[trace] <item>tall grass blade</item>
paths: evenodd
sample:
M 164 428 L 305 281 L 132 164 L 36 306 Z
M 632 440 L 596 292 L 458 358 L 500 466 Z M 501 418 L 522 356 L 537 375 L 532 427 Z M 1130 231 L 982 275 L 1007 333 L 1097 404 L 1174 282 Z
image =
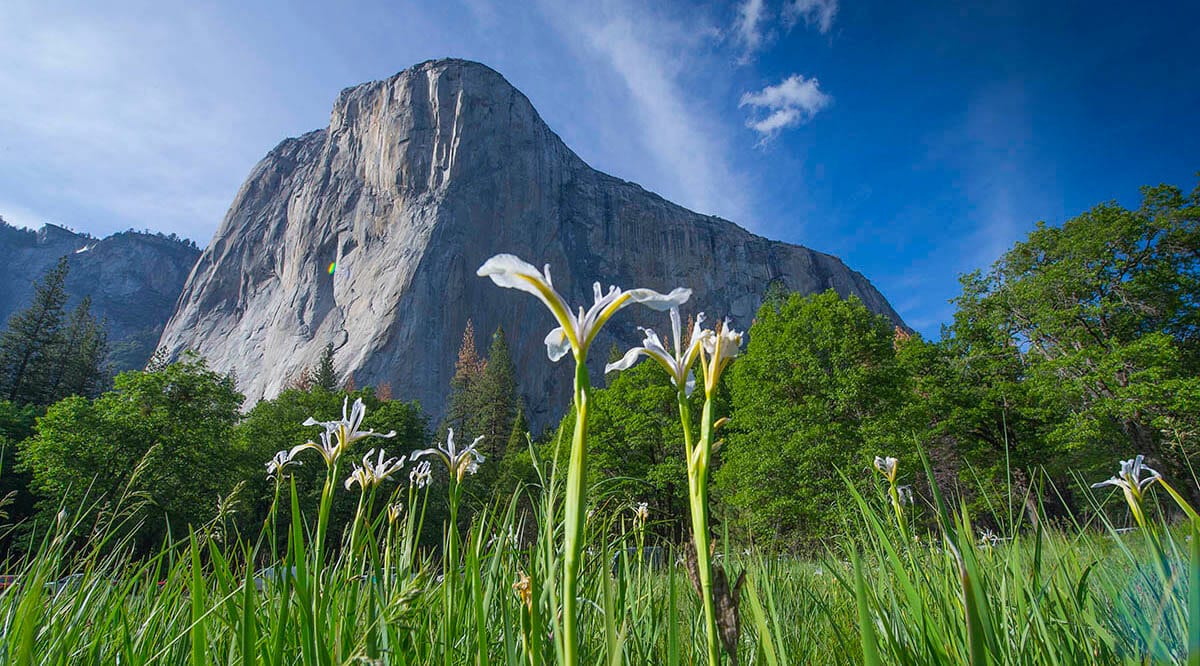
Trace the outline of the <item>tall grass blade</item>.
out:
M 751 614 L 755 625 L 759 646 L 763 651 L 766 662 L 769 666 L 780 666 L 780 660 L 775 648 L 775 643 L 758 591 L 756 580 L 756 576 L 748 573 L 746 578 L 745 589 L 751 608 Z

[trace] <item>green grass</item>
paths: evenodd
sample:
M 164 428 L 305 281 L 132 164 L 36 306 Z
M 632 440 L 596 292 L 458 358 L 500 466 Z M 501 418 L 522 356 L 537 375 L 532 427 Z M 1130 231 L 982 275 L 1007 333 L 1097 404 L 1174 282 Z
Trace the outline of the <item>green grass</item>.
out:
M 35 552 L 3 567 L 20 581 L 0 593 L 0 664 L 552 664 L 560 660 L 560 568 L 563 510 L 557 478 L 547 472 L 540 487 L 521 488 L 508 503 L 479 512 L 459 534 L 456 575 L 446 576 L 436 551 L 417 548 L 411 536 L 420 533 L 424 491 L 401 489 L 408 510 L 394 526 L 385 515 L 363 517 L 357 548 L 330 549 L 318 571 L 315 538 L 284 485 L 280 497 L 293 503 L 293 522 L 279 526 L 290 538 L 276 540 L 269 527 L 253 541 L 213 525 L 169 542 L 151 556 L 131 557 L 123 517 L 135 515 L 132 504 L 88 525 L 62 518 L 39 535 Z M 1014 523 L 1008 540 L 984 547 L 961 512 L 931 505 L 921 510 L 931 527 L 905 540 L 882 493 L 860 501 L 859 521 L 820 558 L 783 558 L 719 543 L 720 562 L 729 572 L 747 571 L 740 604 L 739 664 L 1198 664 L 1200 640 L 1200 538 L 1191 527 L 1118 533 L 1104 522 L 1051 529 Z M 628 509 L 601 502 L 589 519 L 580 597 L 581 661 L 588 664 L 695 664 L 707 662 L 703 609 L 674 551 L 665 567 L 639 563 L 630 550 L 645 538 Z M 529 581 L 531 605 L 513 587 L 525 574 Z M 255 583 L 255 571 L 269 563 L 278 574 Z M 270 551 L 270 543 L 287 543 L 281 552 Z

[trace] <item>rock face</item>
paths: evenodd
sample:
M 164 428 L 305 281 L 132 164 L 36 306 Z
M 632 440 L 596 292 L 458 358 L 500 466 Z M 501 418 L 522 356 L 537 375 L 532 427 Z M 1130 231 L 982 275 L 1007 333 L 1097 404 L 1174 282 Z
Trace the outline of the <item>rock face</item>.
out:
M 69 308 L 74 306 L 85 296 L 91 296 L 93 314 L 107 322 L 111 361 L 116 371 L 141 367 L 151 355 L 167 321 L 173 312 L 184 283 L 201 252 L 193 244 L 171 237 L 130 231 L 115 234 L 100 240 L 48 223 L 36 232 L 0 223 L 0 324 L 31 302 L 34 284 L 65 255 L 68 259 L 69 270 L 66 282 Z
M 527 99 L 496 72 L 478 63 L 444 59 L 417 65 L 390 78 L 344 90 L 336 101 L 328 128 L 283 141 L 254 168 L 193 271 L 160 343 L 172 353 L 197 350 L 218 370 L 235 371 L 249 402 L 275 395 L 317 361 L 326 343 L 334 343 L 336 369 L 361 385 L 390 383 L 396 396 L 419 401 L 435 418 L 442 412 L 463 330 L 469 318 L 484 336 L 502 325 L 509 339 L 522 390 L 535 427 L 554 419 L 570 398 L 570 360 L 552 365 L 541 340 L 555 323 L 536 299 L 476 277 L 475 270 L 493 253 L 510 252 L 537 265 L 550 263 L 556 286 L 572 304 L 591 305 L 592 281 L 663 290 L 685 285 L 695 290 L 688 310 L 730 316 L 738 326 L 747 328 L 769 282 L 807 293 L 833 288 L 900 322 L 880 292 L 835 257 L 753 235 L 729 221 L 693 213 L 637 186 L 591 169 L 548 128 Z M 614 341 L 624 346 L 641 341 L 636 326 L 668 327 L 666 315 L 633 305 L 614 317 L 596 343 L 589 363 L 597 379 Z

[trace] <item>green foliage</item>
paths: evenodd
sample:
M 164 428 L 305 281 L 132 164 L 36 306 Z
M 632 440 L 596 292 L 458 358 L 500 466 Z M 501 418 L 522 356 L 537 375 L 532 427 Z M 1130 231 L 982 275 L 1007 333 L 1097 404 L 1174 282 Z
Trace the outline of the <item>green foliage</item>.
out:
M 1008 367 L 996 368 L 1027 394 L 1026 405 L 1037 406 L 1035 419 L 1046 421 L 1045 443 L 1074 459 L 1105 459 L 1145 452 L 1167 471 L 1186 472 L 1188 459 L 1200 452 L 1200 419 L 1195 408 L 1200 391 L 1197 361 L 1200 356 L 1200 254 L 1200 188 L 1187 196 L 1174 186 L 1144 187 L 1142 207 L 1132 211 L 1113 203 L 1101 204 L 1056 228 L 1040 222 L 1028 239 L 1015 245 L 986 273 L 966 276 L 954 329 L 955 336 L 989 340 L 990 355 Z
M 472 395 L 468 401 L 474 407 L 466 424 L 465 433 L 473 439 L 481 435 L 485 437 L 479 448 L 490 458 L 502 459 L 506 445 L 512 433 L 517 414 L 519 395 L 517 387 L 515 369 L 503 329 L 498 327 L 493 335 L 483 370 L 471 391 Z
M 563 602 L 556 591 L 561 492 L 551 469 L 537 471 L 545 486 L 520 491 L 501 506 L 532 505 L 528 516 L 504 509 L 474 516 L 462 534 L 461 556 L 448 565 L 407 548 L 417 523 L 392 523 L 364 507 L 358 550 L 344 545 L 324 561 L 313 553 L 311 527 L 296 511 L 277 527 L 285 547 L 275 552 L 268 543 L 231 541 L 215 529 L 201 529 L 166 542 L 144 557 L 132 557 L 120 537 L 68 519 L 55 522 L 30 556 L 6 563 L 19 583 L 0 590 L 0 614 L 7 630 L 0 637 L 0 662 L 9 663 L 349 664 L 358 662 L 526 665 L 557 663 L 551 631 Z M 1021 524 L 1008 540 L 979 544 L 969 522 L 939 506 L 938 531 L 921 533 L 917 542 L 898 533 L 876 499 L 846 487 L 856 507 L 848 538 L 831 539 L 821 559 L 782 558 L 756 549 L 724 549 L 726 566 L 745 573 L 737 664 L 1190 664 L 1198 641 L 1200 531 L 1165 526 L 1122 535 L 1105 523 L 1101 532 L 1087 528 L 1043 529 Z M 590 610 L 579 627 L 584 664 L 697 664 L 704 660 L 704 639 L 695 622 L 701 610 L 674 551 L 661 564 L 639 561 L 628 548 L 640 535 L 598 511 L 589 522 L 590 544 L 596 551 L 583 568 L 578 596 Z M 420 505 L 425 490 L 409 494 L 409 506 Z M 1168 566 L 1151 564 L 1165 552 Z M 115 548 L 97 546 L 115 537 Z
M 594 390 L 590 396 L 589 411 L 589 477 L 592 483 L 602 482 L 609 486 L 611 496 L 622 504 L 646 502 L 651 508 L 658 528 L 672 528 L 677 536 L 687 515 L 687 476 L 684 464 L 683 435 L 679 417 L 675 390 L 666 372 L 657 363 L 646 361 L 613 376 L 607 388 Z M 702 389 L 692 396 L 696 415 L 702 402 Z
M 91 298 L 85 296 L 80 303 L 71 313 L 62 337 L 60 348 L 50 360 L 50 367 L 46 379 L 46 389 L 52 402 L 69 395 L 92 396 L 98 395 L 108 380 L 106 359 L 108 351 L 107 334 L 102 323 L 96 321 L 90 310 Z
M 528 467 L 528 461 L 519 462 L 527 453 L 526 439 L 527 425 L 521 427 L 518 433 L 515 427 L 521 407 L 515 369 L 504 330 L 500 327 L 493 333 L 486 358 L 477 354 L 473 323 L 468 321 L 458 356 L 445 418 L 439 431 L 438 439 L 444 441 L 447 428 L 454 428 L 457 443 L 467 444 L 482 436 L 478 449 L 493 464 L 483 465 L 470 486 L 470 492 L 479 500 L 488 500 L 500 487 L 510 491 L 521 476 L 508 476 Z M 518 467 L 501 463 L 508 458 L 507 446 L 514 440 L 518 446 L 510 461 Z
M 231 435 L 242 399 L 230 379 L 208 369 L 204 360 L 191 356 L 153 372 L 124 372 L 116 378 L 114 389 L 93 400 L 74 395 L 53 405 L 37 421 L 36 434 L 22 444 L 21 467 L 33 476 L 32 486 L 41 498 L 39 505 L 52 515 L 64 501 L 67 506 L 114 509 L 121 497 L 138 505 L 138 519 L 144 522 L 138 533 L 142 545 L 159 542 L 167 531 L 205 523 L 215 517 L 218 501 L 232 492 L 250 464 L 244 452 L 231 445 Z
M 453 428 L 462 437 L 469 434 L 467 431 L 476 407 L 476 394 L 474 390 L 481 379 L 485 368 L 485 361 L 479 357 L 475 339 L 473 323 L 468 320 L 456 362 L 455 373 L 451 380 L 451 390 L 447 402 L 447 413 L 439 431 L 439 438 L 443 438 L 447 428 Z
M 45 390 L 54 361 L 55 351 L 61 344 L 63 311 L 66 303 L 65 280 L 68 269 L 65 257 L 47 273 L 41 283 L 36 284 L 33 302 L 27 308 L 12 315 L 0 340 L 0 389 L 7 400 L 21 404 L 29 403 L 44 404 Z
M 29 474 L 19 469 L 17 464 L 18 444 L 33 434 L 36 415 L 36 409 L 31 405 L 19 406 L 5 400 L 0 400 L 0 518 L 0 522 L 17 523 L 32 515 L 34 498 L 29 491 Z M 0 529 L 0 550 L 8 542 L 7 535 Z
M 907 407 L 912 395 L 907 375 L 898 363 L 893 347 L 893 326 L 886 318 L 871 313 L 857 298 L 842 300 L 834 291 L 805 297 L 794 294 L 776 310 L 768 304 L 759 310 L 745 354 L 732 365 L 729 375 L 732 414 L 722 455 L 725 463 L 717 475 L 718 488 L 758 540 L 777 545 L 792 544 L 824 538 L 843 530 L 839 518 L 849 506 L 837 470 L 860 470 L 876 454 L 898 455 L 911 447 L 911 425 Z

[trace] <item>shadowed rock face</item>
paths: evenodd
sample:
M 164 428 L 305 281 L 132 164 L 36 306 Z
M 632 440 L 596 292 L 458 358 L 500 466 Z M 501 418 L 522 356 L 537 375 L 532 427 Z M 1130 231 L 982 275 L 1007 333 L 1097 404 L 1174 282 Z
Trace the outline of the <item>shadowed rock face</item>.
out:
M 879 291 L 835 257 L 758 237 L 728 221 L 691 212 L 637 186 L 591 169 L 545 125 L 526 97 L 490 68 L 456 59 L 421 63 L 390 78 L 342 91 L 327 128 L 282 142 L 255 167 L 192 273 L 160 342 L 173 354 L 195 349 L 221 371 L 235 371 L 249 402 L 275 395 L 317 360 L 326 344 L 333 342 L 337 369 L 360 385 L 390 383 L 398 397 L 417 400 L 434 416 L 441 415 L 464 326 L 470 318 L 483 336 L 502 325 L 508 336 L 532 423 L 543 426 L 568 403 L 572 378 L 569 359 L 552 365 L 541 341 L 555 323 L 541 304 L 527 294 L 499 288 L 474 272 L 492 254 L 509 251 L 537 265 L 550 263 L 556 287 L 574 304 L 590 305 L 592 281 L 663 290 L 685 285 L 696 290 L 687 311 L 731 316 L 737 327 L 748 327 L 770 281 L 806 293 L 833 289 L 901 322 Z M 614 340 L 623 347 L 640 341 L 637 325 L 667 329 L 667 315 L 633 305 L 617 315 L 596 342 L 589 363 L 597 380 Z
M 97 240 L 49 223 L 36 232 L 3 225 L 0 229 L 0 328 L 15 311 L 29 306 L 33 295 L 33 285 L 65 255 L 68 259 L 69 269 L 65 285 L 69 298 L 67 307 L 72 308 L 85 296 L 92 297 L 92 314 L 106 322 L 110 345 L 110 360 L 117 371 L 142 367 L 151 355 L 167 321 L 173 311 L 188 274 L 201 251 L 184 241 L 157 235 L 128 231 Z

